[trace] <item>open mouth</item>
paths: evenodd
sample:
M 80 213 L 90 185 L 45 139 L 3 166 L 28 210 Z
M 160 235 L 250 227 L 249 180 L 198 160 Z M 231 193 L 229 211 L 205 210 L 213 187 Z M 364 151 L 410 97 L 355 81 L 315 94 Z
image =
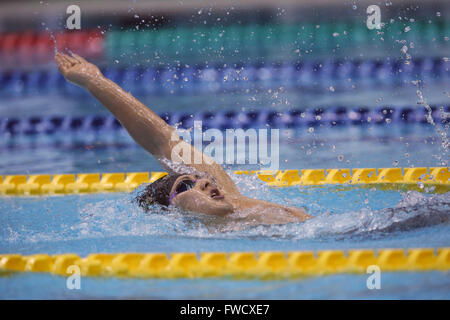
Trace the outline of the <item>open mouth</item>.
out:
M 215 189 L 211 191 L 211 198 L 218 200 L 223 199 L 224 199 L 224 197 L 220 192 L 218 189 Z

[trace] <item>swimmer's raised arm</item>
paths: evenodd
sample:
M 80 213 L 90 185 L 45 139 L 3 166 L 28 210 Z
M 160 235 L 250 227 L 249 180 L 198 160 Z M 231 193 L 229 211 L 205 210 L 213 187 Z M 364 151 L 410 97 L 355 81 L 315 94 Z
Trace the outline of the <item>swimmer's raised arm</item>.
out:
M 165 159 L 180 163 L 194 168 L 198 171 L 207 173 L 214 179 L 220 191 L 207 179 L 200 179 L 191 190 L 187 191 L 183 181 L 184 176 L 178 177 L 171 187 L 170 194 L 164 193 L 164 197 L 169 196 L 168 202 L 172 201 L 180 207 L 190 211 L 221 215 L 236 211 L 249 209 L 257 212 L 268 210 L 277 214 L 287 214 L 301 221 L 311 217 L 299 208 L 293 208 L 246 197 L 240 193 L 232 180 L 219 164 L 181 139 L 173 128 L 147 107 L 112 81 L 104 77 L 98 68 L 77 55 L 70 56 L 58 53 L 55 57 L 59 70 L 67 80 L 86 89 L 106 107 L 116 117 L 129 133 L 134 140 L 146 150 L 155 156 L 166 169 L 172 170 Z M 224 190 L 224 196 L 220 192 Z
M 64 54 L 58 53 L 55 58 L 60 71 L 68 81 L 86 89 L 110 111 L 120 122 L 126 129 L 137 143 L 156 157 L 166 157 L 170 152 L 169 145 L 171 136 L 174 129 L 147 107 L 112 81 L 104 77 L 98 68 L 77 55 L 69 56 Z
M 163 166 L 170 170 L 162 159 L 164 158 L 172 160 L 172 152 L 175 146 L 180 150 L 177 160 L 181 160 L 185 165 L 193 167 L 199 171 L 205 172 L 215 177 L 218 184 L 227 192 L 231 194 L 240 194 L 234 183 L 221 166 L 189 144 L 181 140 L 174 129 L 156 114 L 129 93 L 125 91 L 112 81 L 104 77 L 100 70 L 95 66 L 76 54 L 69 56 L 58 52 L 55 57 L 59 70 L 68 81 L 86 89 L 110 111 L 119 121 L 137 143 L 157 158 Z M 189 150 L 190 156 L 183 158 L 183 150 Z M 196 158 L 200 157 L 201 161 L 192 161 Z M 192 159 L 186 162 L 182 159 Z

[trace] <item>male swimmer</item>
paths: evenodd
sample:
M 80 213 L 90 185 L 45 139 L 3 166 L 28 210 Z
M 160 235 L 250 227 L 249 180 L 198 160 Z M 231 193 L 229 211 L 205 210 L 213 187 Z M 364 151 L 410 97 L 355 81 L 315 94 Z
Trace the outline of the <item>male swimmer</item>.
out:
M 130 94 L 126 92 L 109 79 L 105 78 L 97 67 L 76 54 L 68 55 L 58 52 L 55 57 L 59 70 L 68 81 L 86 89 L 114 115 L 137 143 L 154 156 L 169 174 L 147 186 L 144 192 L 138 198 L 138 203 L 145 208 L 156 203 L 165 207 L 174 206 L 186 211 L 219 216 L 250 216 L 264 224 L 294 222 L 303 221 L 312 217 L 299 208 L 285 206 L 247 197 L 241 194 L 232 180 L 221 166 L 200 151 L 184 141 L 176 134 L 176 130 Z M 191 174 L 176 172 L 169 164 L 172 159 L 173 148 L 180 143 L 184 145 L 177 156 L 183 166 L 193 169 Z M 195 161 L 186 161 L 182 159 L 201 159 L 200 163 L 189 163 Z M 189 152 L 191 157 L 183 157 L 183 150 Z

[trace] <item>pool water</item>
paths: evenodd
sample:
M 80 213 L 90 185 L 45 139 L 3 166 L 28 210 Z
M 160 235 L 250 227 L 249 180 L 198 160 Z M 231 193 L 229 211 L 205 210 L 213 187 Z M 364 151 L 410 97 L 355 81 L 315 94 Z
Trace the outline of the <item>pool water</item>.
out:
M 55 253 L 74 252 L 83 256 L 93 252 L 151 252 L 281 250 L 314 250 L 338 248 L 429 247 L 442 247 L 448 243 L 450 194 L 429 195 L 411 191 L 404 193 L 396 191 L 356 187 L 341 189 L 341 187 L 292 187 L 269 190 L 258 181 L 248 177 L 238 177 L 238 185 L 246 194 L 274 202 L 303 207 L 317 218 L 301 223 L 293 223 L 282 225 L 261 225 L 231 217 L 227 219 L 182 213 L 174 209 L 166 212 L 156 207 L 146 213 L 132 200 L 139 191 L 129 194 L 125 193 L 57 196 L 53 197 L 17 198 L 7 197 L 2 199 L 0 208 L 2 212 L 1 246 L 4 252 L 28 254 L 39 252 Z
M 283 225 L 256 225 L 252 223 L 188 214 L 173 210 L 164 213 L 157 206 L 145 213 L 133 200 L 140 190 L 130 193 L 120 193 L 42 197 L 3 197 L 0 202 L 1 221 L 0 234 L 2 252 L 27 254 L 40 253 L 54 254 L 71 252 L 83 256 L 96 252 L 173 252 L 299 250 L 323 250 L 328 249 L 442 247 L 448 246 L 450 238 L 450 194 L 430 194 L 413 191 L 403 192 L 373 188 L 336 186 L 310 187 L 269 188 L 254 177 L 232 175 L 238 186 L 245 194 L 287 205 L 303 207 L 316 218 L 303 222 Z M 366 288 L 366 275 L 336 275 L 289 281 L 239 281 L 220 279 L 198 280 L 148 280 L 87 278 L 82 280 L 82 290 L 73 293 L 66 289 L 64 277 L 41 274 L 7 274 L 0 277 L 0 298 L 126 298 L 231 299 L 252 298 L 256 299 L 341 298 L 449 298 L 449 276 L 445 273 L 435 272 L 411 273 L 382 273 L 382 290 L 371 291 Z M 419 282 L 422 290 L 417 290 Z
M 334 275 L 287 281 L 255 281 L 211 280 L 197 279 L 193 280 L 129 279 L 100 279 L 90 278 L 82 279 L 81 290 L 66 290 L 66 278 L 44 274 L 40 275 L 32 274 L 19 274 L 9 277 L 0 277 L 0 283 L 2 288 L 0 298 L 5 299 L 40 299 L 44 298 L 61 299 L 331 299 L 449 299 L 448 289 L 450 285 L 450 277 L 440 272 L 413 273 L 406 272 L 402 273 L 382 273 L 381 290 L 368 290 L 366 286 L 367 275 Z
M 146 213 L 132 200 L 140 192 L 79 195 L 30 197 L 0 197 L 0 248 L 2 253 L 19 253 L 24 254 L 45 253 L 52 254 L 72 252 L 82 256 L 97 252 L 172 252 L 296 250 L 311 250 L 369 248 L 449 247 L 450 239 L 450 193 L 436 195 L 432 189 L 422 188 L 422 192 L 360 187 L 338 186 L 270 188 L 254 177 L 233 175 L 232 171 L 240 169 L 265 169 L 261 166 L 232 164 L 225 167 L 244 194 L 282 204 L 302 207 L 316 218 L 303 223 L 263 226 L 231 219 L 227 221 L 172 211 L 163 214 L 157 207 Z M 450 298 L 450 279 L 447 273 L 435 272 L 382 273 L 382 290 L 368 290 L 366 286 L 367 275 L 335 275 L 287 281 L 238 281 L 222 279 L 172 280 L 100 279 L 90 278 L 82 279 L 82 290 L 67 290 L 64 277 L 41 274 L 5 274 L 0 277 L 0 299 L 19 298 L 95 298 L 232 299 L 250 298 L 261 299 L 338 298 L 385 298 L 389 299 Z M 399 124 L 330 126 L 322 126 L 281 129 L 279 145 L 280 169 L 438 166 L 445 165 L 449 155 L 431 124 Z M 68 132 L 51 135 L 14 135 L 0 141 L 1 153 L 8 156 L 0 157 L 0 171 L 3 175 L 14 174 L 159 171 L 163 170 L 153 157 L 136 145 L 124 130 L 115 131 L 72 133 Z M 55 104 L 47 104 L 47 108 L 56 110 Z
M 133 200 L 142 188 L 131 193 L 116 193 L 80 195 L 0 198 L 0 253 L 36 254 L 76 253 L 81 256 L 99 252 L 171 252 L 305 250 L 446 247 L 450 246 L 450 193 L 436 194 L 432 188 L 422 188 L 422 192 L 401 190 L 389 190 L 376 187 L 337 186 L 270 188 L 254 177 L 233 175 L 232 171 L 242 169 L 266 169 L 262 166 L 229 164 L 225 167 L 244 194 L 282 204 L 302 207 L 316 218 L 304 222 L 281 225 L 261 225 L 232 218 L 227 220 L 183 213 L 176 210 L 163 212 L 157 208 L 145 213 Z M 450 299 L 450 276 L 442 272 L 401 272 L 397 273 L 382 273 L 381 290 L 369 290 L 366 286 L 367 275 L 334 275 L 291 280 L 273 281 L 210 279 L 147 280 L 108 278 L 82 278 L 82 290 L 67 290 L 65 277 L 34 273 L 0 274 L 0 299 L 158 298 L 163 299 L 363 299 Z M 359 125 L 302 127 L 280 130 L 279 153 L 279 169 L 418 167 L 448 166 L 448 149 L 444 148 L 436 127 L 448 133 L 448 125 L 384 123 Z M 260 109 L 284 111 L 294 108 L 334 107 L 338 106 L 378 108 L 383 106 L 419 108 L 417 86 L 398 80 L 395 85 L 352 80 L 344 86 L 329 78 L 306 87 L 283 88 L 278 84 L 270 84 L 263 88 L 184 95 L 170 94 L 137 96 L 157 113 L 183 110 L 187 112 Z M 0 174 L 58 174 L 67 173 L 163 171 L 162 167 L 133 141 L 124 130 L 79 133 L 61 132 L 51 135 L 12 135 L 0 140 Z M 9 88 L 1 102 L 0 117 L 55 115 L 79 116 L 108 113 L 99 103 L 86 95 L 26 92 Z M 430 104 L 441 105 L 448 100 L 448 77 L 435 82 L 422 82 L 420 89 Z
M 433 126 L 426 124 L 400 124 L 378 125 L 374 124 L 365 126 L 315 127 L 305 127 L 294 129 L 279 129 L 279 169 L 289 169 L 385 167 L 444 166 L 448 158 L 448 150 L 442 147 L 442 142 Z M 95 172 L 121 172 L 162 171 L 163 169 L 153 157 L 134 142 L 125 130 L 107 132 L 61 133 L 50 135 L 38 135 L 34 136 L 18 135 L 0 141 L 0 151 L 8 156 L 0 157 L 0 170 L 3 175 L 12 174 L 49 174 Z M 268 165 L 251 165 L 247 164 L 225 164 L 228 170 L 250 169 L 255 170 L 268 168 Z M 248 156 L 248 152 L 243 155 Z

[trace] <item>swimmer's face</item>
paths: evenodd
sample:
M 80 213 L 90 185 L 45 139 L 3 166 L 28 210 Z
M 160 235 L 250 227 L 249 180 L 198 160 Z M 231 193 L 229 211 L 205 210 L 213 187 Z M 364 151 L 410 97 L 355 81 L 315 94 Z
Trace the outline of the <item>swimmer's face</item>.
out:
M 214 215 L 225 215 L 233 211 L 233 207 L 218 188 L 213 180 L 206 178 L 199 178 L 189 175 L 183 175 L 178 178 L 173 185 L 170 193 L 172 196 L 171 203 L 184 210 Z

